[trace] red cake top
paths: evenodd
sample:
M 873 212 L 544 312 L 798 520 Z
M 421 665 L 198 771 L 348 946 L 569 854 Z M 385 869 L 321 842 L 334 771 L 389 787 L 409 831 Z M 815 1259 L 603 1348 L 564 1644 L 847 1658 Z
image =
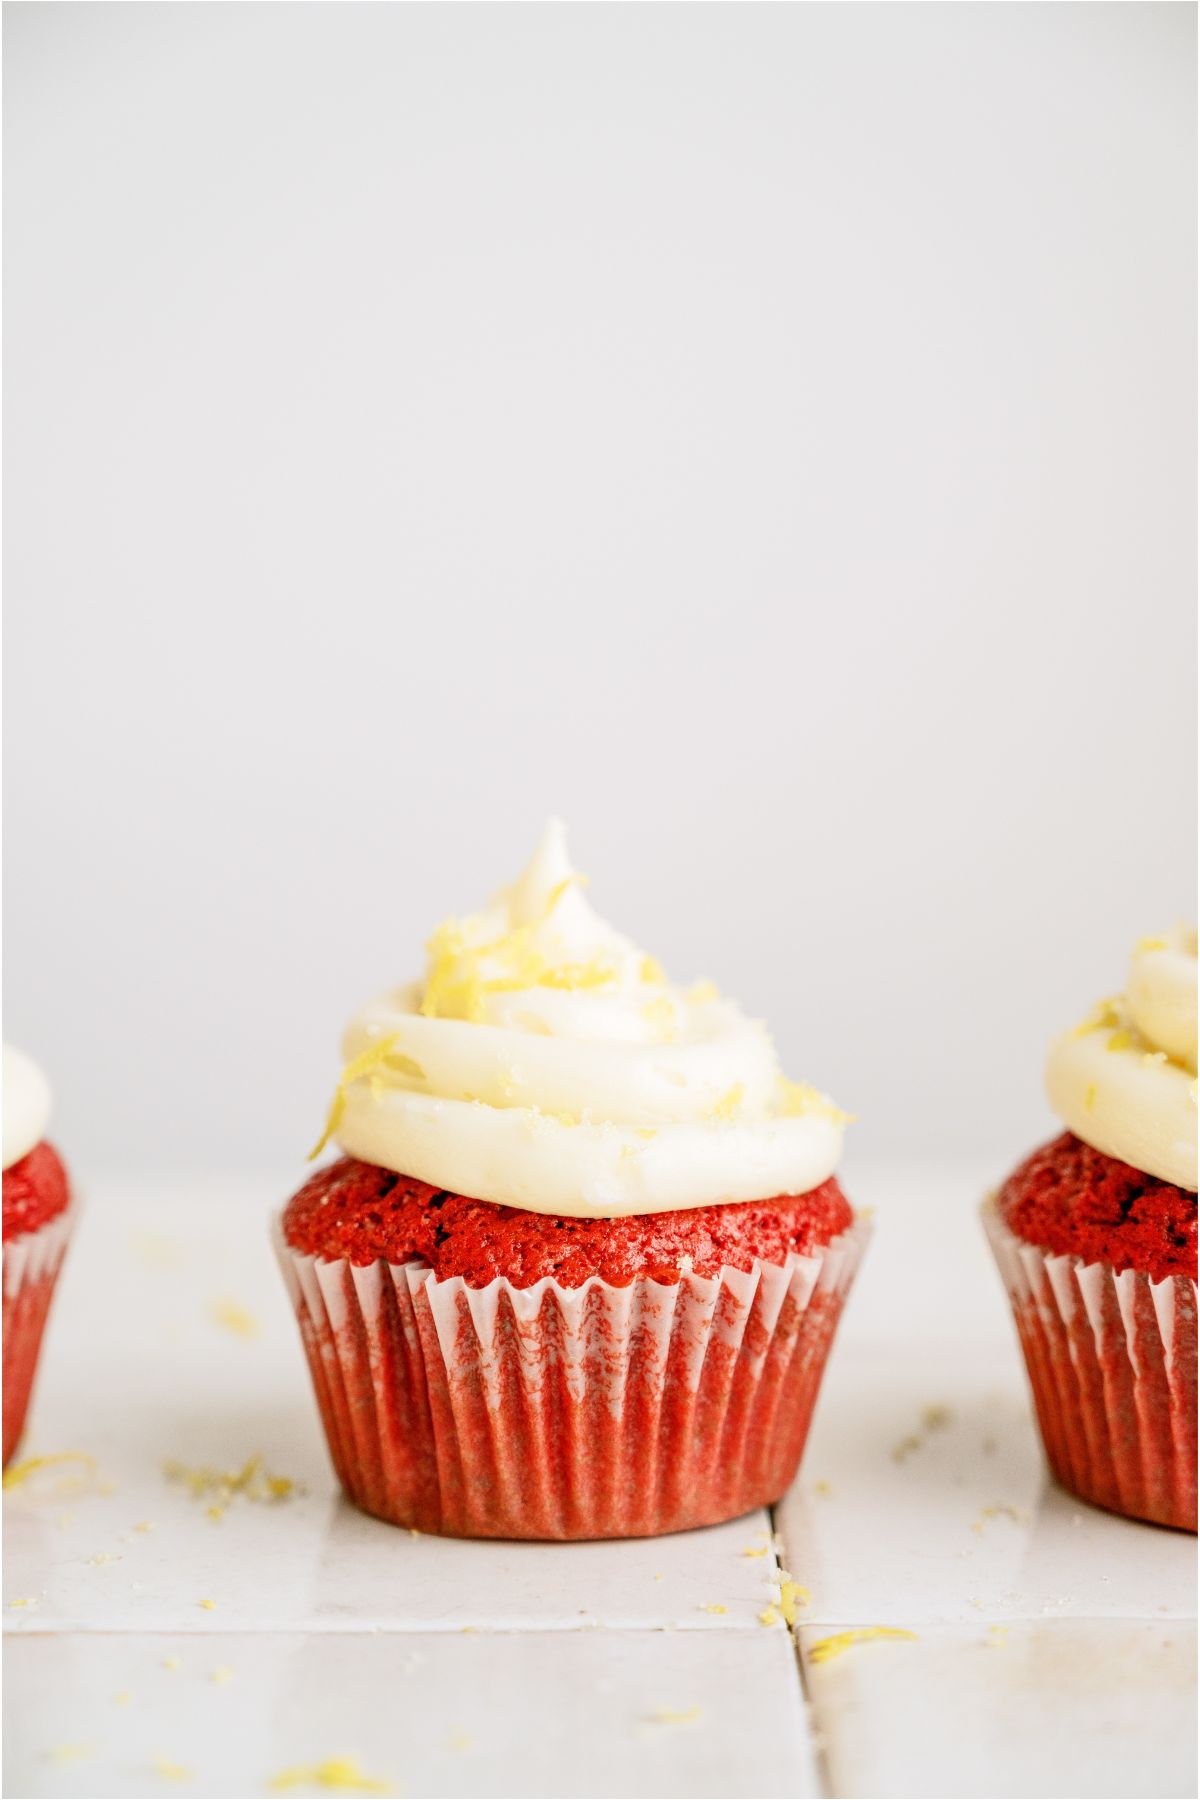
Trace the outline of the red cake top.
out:
M 297 1251 L 365 1266 L 381 1257 L 390 1262 L 423 1261 L 442 1279 L 460 1275 L 470 1287 L 482 1287 L 500 1275 L 522 1289 L 549 1275 L 565 1287 L 579 1287 L 592 1275 L 622 1287 L 641 1274 L 672 1284 L 686 1268 L 703 1277 L 715 1276 L 723 1265 L 748 1271 L 755 1259 L 781 1264 L 790 1252 L 810 1253 L 849 1228 L 853 1213 L 834 1178 L 804 1195 L 613 1219 L 559 1217 L 508 1208 L 446 1192 L 367 1163 L 344 1158 L 318 1171 L 290 1201 L 283 1217 L 286 1240 Z
M 1102 1154 L 1068 1132 L 1035 1151 L 1007 1180 L 996 1201 L 1004 1221 L 1018 1237 L 1050 1253 L 1079 1255 L 1085 1262 L 1108 1261 L 1119 1271 L 1132 1268 L 1157 1280 L 1174 1274 L 1197 1277 L 1197 1195 Z
M 47 1141 L 41 1141 L 26 1155 L 3 1172 L 3 1238 L 5 1242 L 18 1235 L 35 1230 L 64 1210 L 69 1202 L 69 1185 L 66 1170 L 56 1151 Z

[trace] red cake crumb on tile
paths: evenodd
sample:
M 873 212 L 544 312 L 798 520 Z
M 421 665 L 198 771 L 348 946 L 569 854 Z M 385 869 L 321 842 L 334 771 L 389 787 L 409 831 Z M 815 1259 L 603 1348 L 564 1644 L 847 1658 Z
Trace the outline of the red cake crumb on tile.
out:
M 392 1263 L 421 1260 L 442 1279 L 458 1276 L 475 1289 L 502 1275 L 515 1287 L 528 1287 L 547 1275 L 570 1289 L 597 1275 L 613 1286 L 628 1286 L 639 1274 L 673 1284 L 685 1268 L 702 1277 L 716 1276 L 722 1265 L 748 1271 L 756 1258 L 780 1265 L 791 1252 L 810 1254 L 849 1228 L 854 1215 L 834 1178 L 804 1195 L 615 1219 L 583 1219 L 530 1213 L 452 1194 L 348 1157 L 319 1170 L 291 1199 L 284 1214 L 284 1235 L 292 1249 L 331 1260 L 344 1259 L 361 1266 L 382 1258 Z
M 69 1199 L 69 1185 L 66 1170 L 56 1151 L 48 1142 L 43 1141 L 35 1146 L 27 1155 L 3 1172 L 3 1218 L 2 1235 L 5 1242 L 19 1235 L 33 1231 L 66 1209 Z
M 997 1197 L 997 1210 L 1015 1236 L 1052 1254 L 1076 1254 L 1086 1263 L 1106 1261 L 1118 1271 L 1131 1268 L 1157 1281 L 1172 1275 L 1197 1276 L 1197 1194 L 1163 1181 L 1101 1153 L 1068 1132 L 1038 1149 L 1010 1176 Z

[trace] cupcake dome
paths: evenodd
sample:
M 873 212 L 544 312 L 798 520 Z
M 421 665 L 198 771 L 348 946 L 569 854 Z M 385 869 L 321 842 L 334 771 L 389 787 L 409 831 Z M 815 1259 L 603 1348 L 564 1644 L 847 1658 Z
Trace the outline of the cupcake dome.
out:
M 1047 1092 L 1067 1131 L 1024 1160 L 985 1209 L 985 1223 L 1010 1294 L 1048 1458 L 1058 1479 L 1086 1500 L 1133 1517 L 1196 1530 L 1197 1277 L 1196 1020 L 1196 932 L 1179 928 L 1166 936 L 1143 940 L 1135 951 L 1125 994 L 1101 1002 L 1080 1025 L 1054 1042 L 1047 1063 Z
M 345 1033 L 345 1067 L 320 1148 L 332 1136 L 346 1155 L 306 1182 L 284 1211 L 279 1242 L 336 1468 L 349 1494 L 368 1509 L 405 1526 L 469 1535 L 568 1537 L 644 1534 L 716 1521 L 777 1498 L 796 1469 L 827 1351 L 865 1236 L 834 1178 L 846 1117 L 818 1090 L 783 1078 L 767 1031 L 705 982 L 683 990 L 591 910 L 553 823 L 523 877 L 481 913 L 445 923 L 431 937 L 426 980 L 394 989 L 362 1009 Z

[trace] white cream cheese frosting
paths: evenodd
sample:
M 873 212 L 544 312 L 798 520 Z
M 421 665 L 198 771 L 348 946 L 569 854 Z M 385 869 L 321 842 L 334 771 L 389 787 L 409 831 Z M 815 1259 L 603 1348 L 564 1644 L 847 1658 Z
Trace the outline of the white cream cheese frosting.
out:
M 426 979 L 383 994 L 355 1016 L 343 1037 L 346 1065 L 326 1130 L 346 1153 L 453 1192 L 530 1211 L 584 1217 L 614 1217 L 808 1192 L 834 1173 L 847 1118 L 818 1090 L 783 1078 L 768 1031 L 705 982 L 684 991 L 669 984 L 658 964 L 595 915 L 567 855 L 563 827 L 552 820 L 525 874 L 480 913 L 441 925 L 429 941 Z
M 49 1085 L 41 1069 L 24 1053 L 8 1045 L 3 1045 L 3 1167 L 5 1171 L 24 1157 L 44 1138 L 51 1111 L 51 1097 Z
M 1045 1070 L 1047 1090 L 1053 1109 L 1075 1135 L 1103 1153 L 1182 1188 L 1197 1189 L 1197 934 L 1193 928 L 1177 927 L 1165 936 L 1143 939 L 1134 951 L 1125 994 L 1101 1002 L 1080 1026 L 1055 1041 Z

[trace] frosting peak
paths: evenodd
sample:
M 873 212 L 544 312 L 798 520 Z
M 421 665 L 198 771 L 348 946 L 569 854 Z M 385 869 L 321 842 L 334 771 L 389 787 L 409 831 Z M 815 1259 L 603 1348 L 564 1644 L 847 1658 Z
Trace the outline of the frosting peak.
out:
M 480 912 L 440 924 L 429 941 L 426 980 L 393 990 L 366 1006 L 351 1023 L 342 1042 L 347 1062 L 326 1130 L 348 1153 L 471 1197 L 545 1213 L 602 1216 L 653 1212 L 808 1191 L 833 1173 L 845 1118 L 817 1089 L 784 1081 L 767 1031 L 706 983 L 684 991 L 669 984 L 659 965 L 595 914 L 568 856 L 562 825 L 552 820 L 525 872 Z
M 8 1169 L 28 1154 L 44 1137 L 51 1110 L 50 1088 L 43 1072 L 29 1056 L 11 1046 L 3 1045 L 3 1169 Z
M 1072 1132 L 1095 1149 L 1168 1182 L 1194 1191 L 1197 1186 L 1197 935 L 1195 929 L 1177 925 L 1170 933 L 1141 940 L 1133 953 L 1125 994 L 1100 1002 L 1080 1025 L 1054 1042 L 1047 1061 L 1046 1086 L 1052 1106 Z

